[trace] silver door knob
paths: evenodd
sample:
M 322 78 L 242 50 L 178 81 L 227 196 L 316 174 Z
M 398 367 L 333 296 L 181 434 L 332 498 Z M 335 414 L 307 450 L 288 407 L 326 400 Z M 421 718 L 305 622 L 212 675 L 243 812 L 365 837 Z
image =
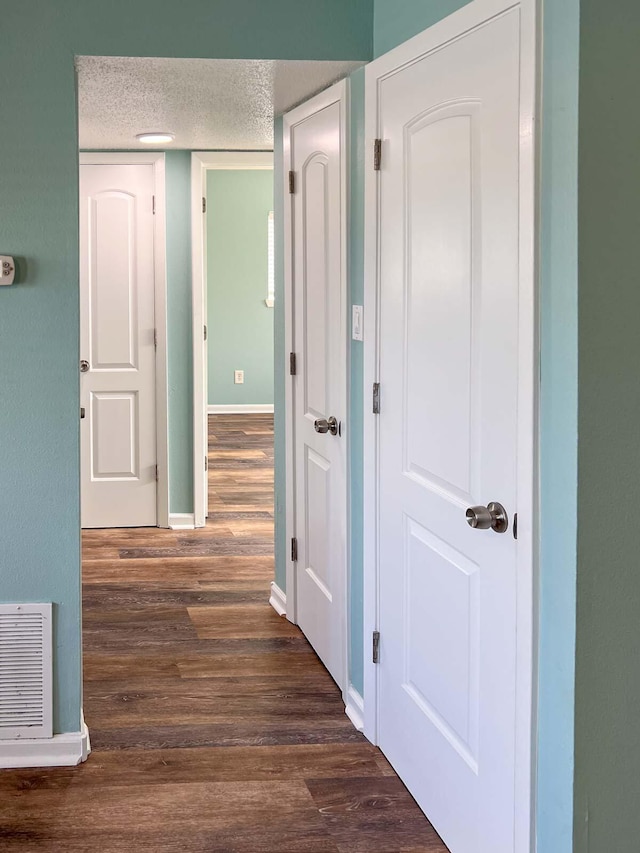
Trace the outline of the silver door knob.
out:
M 339 431 L 339 425 L 337 419 L 332 416 L 328 419 L 317 419 L 314 424 L 315 431 L 320 434 L 324 434 L 328 432 L 335 436 Z
M 505 509 L 499 502 L 492 502 L 485 506 L 477 506 L 471 507 L 466 510 L 466 520 L 470 527 L 483 530 L 490 529 L 497 533 L 504 533 L 508 528 L 508 517 Z
M 90 365 L 88 361 L 84 359 L 80 361 L 80 371 L 81 373 L 85 373 L 89 371 L 90 367 Z

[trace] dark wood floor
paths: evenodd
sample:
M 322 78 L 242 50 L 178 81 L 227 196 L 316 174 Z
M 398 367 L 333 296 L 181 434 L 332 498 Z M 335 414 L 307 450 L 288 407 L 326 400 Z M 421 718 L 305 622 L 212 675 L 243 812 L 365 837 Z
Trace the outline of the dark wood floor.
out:
M 380 752 L 357 732 L 346 717 L 339 692 L 298 629 L 279 616 L 266 604 L 273 567 L 273 417 L 253 416 L 211 416 L 209 445 L 211 516 L 204 530 L 185 532 L 150 529 L 86 531 L 83 538 L 85 711 L 94 750 L 87 763 L 77 768 L 0 771 L 0 850 L 66 853 L 128 853 L 135 849 L 160 853 L 440 853 L 446 849 Z

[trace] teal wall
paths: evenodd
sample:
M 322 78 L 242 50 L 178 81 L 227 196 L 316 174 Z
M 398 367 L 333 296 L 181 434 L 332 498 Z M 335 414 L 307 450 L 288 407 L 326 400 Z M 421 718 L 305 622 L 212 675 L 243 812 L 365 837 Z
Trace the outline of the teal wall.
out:
M 374 56 L 377 57 L 410 38 L 465 5 L 468 0 L 374 0 Z
M 539 853 L 567 853 L 572 849 L 576 582 L 578 333 L 577 203 L 578 191 L 578 84 L 580 0 L 556 0 L 546 3 L 543 36 L 543 79 L 540 224 L 540 325 L 541 347 L 540 447 L 540 493 L 541 515 L 539 602 L 538 757 L 537 826 Z
M 193 513 L 193 373 L 191 279 L 191 153 L 187 151 L 169 151 L 165 154 L 167 218 L 166 226 L 167 288 L 167 347 L 169 400 L 168 411 L 170 511 L 174 513 Z
M 266 307 L 268 276 L 268 213 L 273 210 L 274 191 L 272 170 L 209 170 L 207 174 L 207 220 L 208 356 L 208 404 L 273 404 L 273 309 Z M 234 384 L 234 369 L 244 369 L 244 384 Z
M 11 116 L 0 135 L 1 251 L 21 257 L 21 283 L 0 292 L 0 337 L 2 372 L 0 376 L 0 446 L 7 449 L 0 463 L 0 517 L 2 525 L 0 552 L 0 595 L 3 600 L 52 600 L 55 605 L 55 731 L 78 731 L 81 698 L 80 651 L 78 299 L 78 159 L 74 55 L 322 59 L 369 59 L 372 42 L 371 0 L 224 0 L 184 0 L 179 4 L 165 0 L 114 0 L 110 3 L 94 0 L 4 0 L 2 7 L 3 45 L 0 54 L 0 78 L 3 82 L 3 112 Z M 41 510 L 34 513 L 34 495 Z
M 576 689 L 575 853 L 636 853 L 640 847 L 640 579 L 637 512 L 640 501 L 640 380 L 640 337 L 637 326 L 640 315 L 640 114 L 637 107 L 640 72 L 640 7 L 636 0 L 582 0 L 580 26 L 579 269 L 579 363 L 578 592 Z

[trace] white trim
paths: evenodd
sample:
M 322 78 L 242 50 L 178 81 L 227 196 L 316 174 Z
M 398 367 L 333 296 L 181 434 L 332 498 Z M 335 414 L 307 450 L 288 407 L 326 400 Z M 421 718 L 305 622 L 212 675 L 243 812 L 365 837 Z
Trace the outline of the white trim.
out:
M 274 404 L 209 404 L 207 408 L 209 414 L 241 414 L 274 413 Z
M 520 298 L 518 428 L 518 553 L 517 557 L 518 605 L 516 712 L 515 852 L 531 851 L 534 840 L 535 752 L 534 743 L 535 731 L 534 686 L 536 635 L 533 617 L 538 602 L 534 583 L 537 555 L 534 536 L 537 532 L 537 415 L 538 381 L 535 368 L 538 357 L 536 290 L 536 141 L 535 112 L 537 104 L 538 73 L 537 69 L 536 0 L 473 0 L 458 11 L 366 66 L 365 73 L 365 131 L 368 151 L 380 135 L 378 121 L 378 84 L 388 75 L 512 8 L 519 7 L 521 15 L 521 116 L 520 181 Z M 378 562 L 379 462 L 378 423 L 367 405 L 364 434 L 364 647 L 368 649 L 372 633 L 379 626 Z M 379 376 L 379 328 L 378 175 L 367 162 L 365 181 L 365 397 Z M 365 656 L 364 675 L 364 694 L 368 697 L 364 710 L 365 734 L 374 744 L 378 742 L 378 690 L 377 667 Z
M 156 365 L 156 463 L 158 467 L 157 496 L 157 527 L 168 527 L 169 511 L 168 407 L 167 313 L 166 252 L 166 205 L 165 156 L 163 152 L 151 151 L 147 152 L 80 152 L 78 165 L 152 165 L 154 170 L 155 215 L 154 220 L 154 284 L 155 324 L 157 332 Z
M 285 363 L 283 367 L 286 378 L 285 388 L 286 460 L 286 499 L 285 520 L 287 545 L 296 534 L 295 500 L 296 494 L 295 471 L 295 428 L 294 389 L 295 377 L 289 375 L 289 354 L 296 350 L 293 280 L 293 195 L 289 193 L 288 176 L 292 166 L 291 134 L 295 125 L 335 103 L 340 104 L 341 146 L 341 286 L 343 303 L 341 336 L 342 346 L 342 360 L 345 372 L 340 404 L 343 412 L 343 438 L 345 442 L 346 482 L 344 530 L 345 554 L 343 601 L 344 605 L 343 696 L 346 705 L 349 680 L 349 638 L 350 632 L 349 609 L 349 549 L 350 545 L 349 508 L 350 454 L 348 428 L 348 406 L 350 381 L 348 335 L 349 321 L 347 317 L 349 300 L 348 257 L 350 228 L 348 219 L 349 205 L 349 80 L 344 79 L 283 115 L 283 183 L 280 189 L 284 198 L 284 249 Z M 292 560 L 287 546 L 286 587 L 289 604 L 286 618 L 297 625 L 296 565 Z
M 205 169 L 240 170 L 273 170 L 273 151 L 255 152 L 230 151 L 226 152 L 204 152 L 200 151 L 195 153 Z
M 193 513 L 171 513 L 169 516 L 169 521 L 168 525 L 171 530 L 190 530 L 195 529 L 195 519 Z
M 347 692 L 347 702 L 345 708 L 345 713 L 348 717 L 356 729 L 361 732 L 364 730 L 364 699 L 351 683 Z
M 63 766 L 75 766 L 86 761 L 91 750 L 89 733 L 83 718 L 80 731 L 55 735 L 51 738 L 21 739 L 0 741 L 0 769 L 19 768 L 33 768 Z
M 212 169 L 235 170 L 256 169 L 273 170 L 273 152 L 213 152 L 193 151 L 191 157 L 191 216 L 192 262 L 192 312 L 193 358 L 194 500 L 194 515 L 196 527 L 204 527 L 208 513 L 208 482 L 203 460 L 208 456 L 207 410 L 208 398 L 208 347 L 203 333 L 207 320 L 207 295 L 206 280 L 207 258 L 206 221 L 202 208 L 202 200 L 207 198 L 207 171 Z
M 269 601 L 269 603 L 280 616 L 286 616 L 286 595 L 274 580 L 271 583 L 271 591 Z

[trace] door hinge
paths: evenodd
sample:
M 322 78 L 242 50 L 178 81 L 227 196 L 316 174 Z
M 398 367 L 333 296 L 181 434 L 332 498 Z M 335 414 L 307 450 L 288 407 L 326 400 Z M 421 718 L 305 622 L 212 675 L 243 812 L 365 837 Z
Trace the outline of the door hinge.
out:
M 203 330 L 204 340 L 205 341 L 207 341 L 208 335 L 208 331 L 206 323 Z
M 372 403 L 372 408 L 373 414 L 380 414 L 380 382 L 373 382 Z
M 288 180 L 289 194 L 295 194 L 295 172 L 291 169 L 288 174 Z
M 514 514 L 512 530 L 513 534 L 513 537 L 516 541 L 518 538 L 518 514 L 517 512 Z
M 202 212 L 203 214 L 206 213 L 207 207 L 207 202 L 205 197 L 202 197 Z
M 159 479 L 159 477 L 158 466 L 156 463 L 155 468 L 155 479 L 157 483 Z
M 157 351 L 158 342 L 158 338 L 157 329 L 154 328 L 153 338 L 154 342 L 154 347 Z
M 293 537 L 291 540 L 291 562 L 297 562 L 298 558 L 298 545 L 297 538 Z
M 297 374 L 297 363 L 296 354 L 292 352 L 289 358 L 289 372 L 292 376 Z
M 372 635 L 372 660 L 375 664 L 379 663 L 380 657 L 380 631 L 374 631 Z
M 208 456 L 205 456 L 204 459 L 204 468 L 205 472 L 208 471 Z
M 83 419 L 85 418 L 86 414 L 85 407 L 81 407 L 80 410 L 80 418 Z
M 373 165 L 375 171 L 381 171 L 382 147 L 382 139 L 375 139 L 374 142 Z
M 156 211 L 156 198 L 154 194 L 152 197 L 152 214 L 155 215 Z

